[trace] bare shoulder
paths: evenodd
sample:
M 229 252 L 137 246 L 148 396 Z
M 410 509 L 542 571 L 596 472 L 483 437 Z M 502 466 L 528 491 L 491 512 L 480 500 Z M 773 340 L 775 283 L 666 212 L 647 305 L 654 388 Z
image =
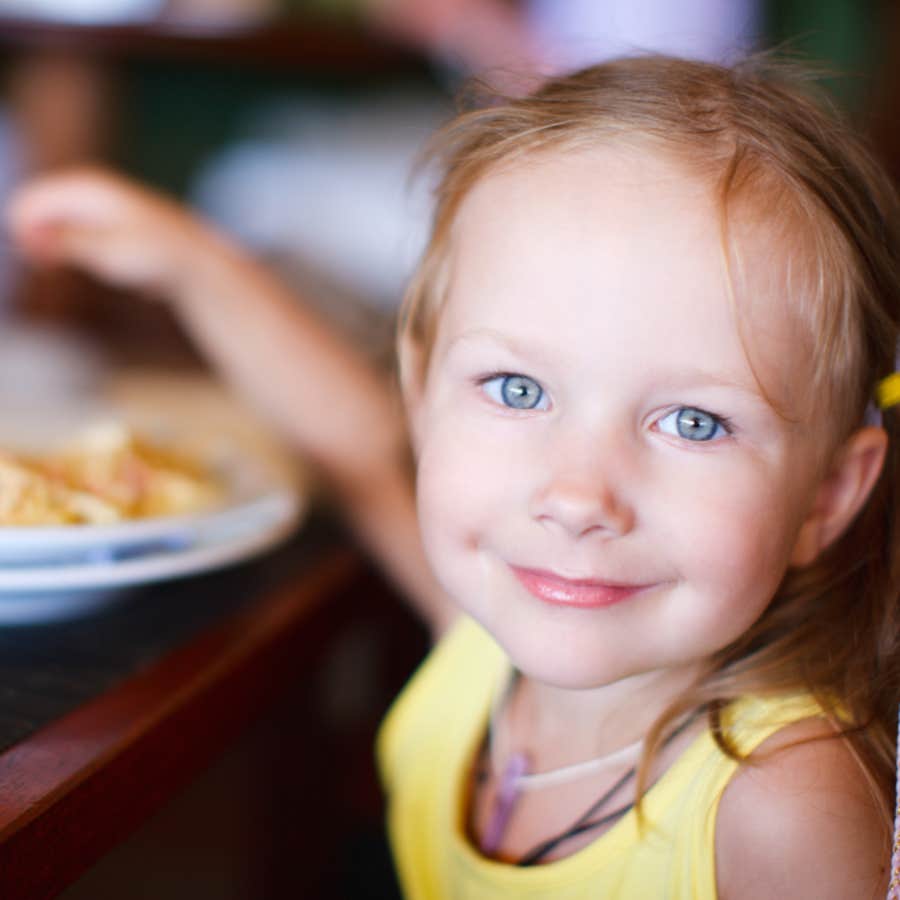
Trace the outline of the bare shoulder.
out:
M 745 900 L 783 896 L 821 900 L 884 897 L 886 890 L 890 856 L 890 836 L 860 767 L 844 742 L 833 737 L 798 744 L 794 742 L 833 734 L 829 726 L 821 720 L 807 720 L 785 728 L 762 745 L 764 757 L 758 764 L 742 766 L 722 795 L 716 826 L 716 866 L 719 897 L 723 900 Z

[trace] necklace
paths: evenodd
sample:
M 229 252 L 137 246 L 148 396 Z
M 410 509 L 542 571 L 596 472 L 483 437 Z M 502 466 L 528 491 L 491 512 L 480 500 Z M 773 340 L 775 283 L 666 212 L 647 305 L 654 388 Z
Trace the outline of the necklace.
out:
M 618 750 L 584 761 L 537 773 L 528 773 L 527 755 L 521 752 L 512 754 L 505 767 L 501 767 L 497 761 L 493 744 L 489 739 L 492 771 L 502 779 L 506 777 L 514 777 L 518 791 L 527 791 L 550 787 L 570 782 L 637 759 L 643 746 L 643 738 L 633 743 Z
M 643 738 L 616 750 L 590 759 L 537 773 L 529 773 L 527 757 L 524 753 L 514 753 L 503 767 L 500 763 L 495 738 L 500 713 L 518 679 L 517 673 L 513 670 L 508 675 L 503 689 L 496 692 L 492 701 L 488 732 L 488 745 L 490 764 L 494 775 L 500 777 L 501 781 L 514 779 L 517 791 L 526 791 L 555 786 L 577 780 L 626 763 L 636 763 L 643 746 Z
M 512 673 L 504 690 L 496 693 L 492 706 L 488 732 L 488 755 L 491 768 L 499 781 L 490 816 L 480 842 L 480 849 L 486 856 L 494 855 L 499 848 L 515 808 L 523 792 L 570 782 L 637 758 L 643 746 L 643 738 L 623 748 L 585 761 L 538 773 L 528 773 L 528 756 L 523 752 L 512 753 L 502 768 L 498 765 L 494 736 L 500 709 L 515 682 L 516 673 Z M 532 866 L 561 843 L 589 830 L 601 827 L 623 816 L 634 806 L 629 803 L 596 820 L 591 817 L 605 806 L 624 787 L 636 776 L 637 766 L 634 762 L 627 771 L 565 831 L 535 847 L 519 860 L 518 866 Z M 666 746 L 687 728 L 700 713 L 699 708 L 681 722 L 666 738 L 662 745 Z

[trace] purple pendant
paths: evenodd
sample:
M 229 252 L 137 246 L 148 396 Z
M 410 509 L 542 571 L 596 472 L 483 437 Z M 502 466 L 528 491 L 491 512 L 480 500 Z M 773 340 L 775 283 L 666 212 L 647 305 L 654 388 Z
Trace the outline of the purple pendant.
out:
M 501 843 L 514 808 L 520 796 L 519 785 L 520 778 L 527 773 L 528 764 L 526 755 L 520 752 L 512 755 L 508 761 L 502 775 L 488 823 L 480 843 L 480 849 L 484 855 L 491 856 L 495 854 Z

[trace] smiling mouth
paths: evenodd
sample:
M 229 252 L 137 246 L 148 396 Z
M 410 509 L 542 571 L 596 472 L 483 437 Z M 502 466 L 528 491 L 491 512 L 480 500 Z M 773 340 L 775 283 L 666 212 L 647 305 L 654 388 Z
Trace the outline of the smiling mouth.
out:
M 538 599 L 551 605 L 590 609 L 605 608 L 618 604 L 652 587 L 652 584 L 630 584 L 612 583 L 595 580 L 569 579 L 546 571 L 526 568 L 510 565 L 511 570 L 526 590 Z

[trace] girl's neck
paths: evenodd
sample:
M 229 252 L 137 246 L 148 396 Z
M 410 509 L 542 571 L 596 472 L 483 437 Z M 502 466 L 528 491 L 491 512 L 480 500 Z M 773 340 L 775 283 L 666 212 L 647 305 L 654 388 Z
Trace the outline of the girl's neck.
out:
M 503 708 L 502 753 L 527 750 L 534 755 L 535 769 L 550 768 L 614 752 L 644 737 L 665 708 L 698 678 L 699 666 L 691 666 L 642 674 L 597 688 L 578 690 L 567 689 L 541 683 L 522 675 L 518 677 Z

